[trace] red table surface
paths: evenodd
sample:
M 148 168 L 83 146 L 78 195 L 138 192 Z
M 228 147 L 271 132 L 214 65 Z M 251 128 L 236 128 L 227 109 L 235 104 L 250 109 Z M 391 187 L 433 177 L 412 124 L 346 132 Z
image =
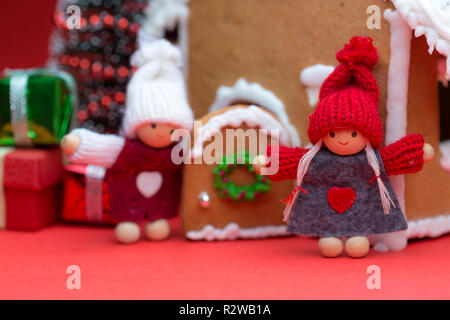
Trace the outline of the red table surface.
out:
M 450 235 L 437 239 L 412 242 L 403 252 L 385 254 L 372 252 L 365 259 L 352 259 L 345 256 L 334 259 L 324 259 L 317 253 L 317 240 L 295 237 L 259 240 L 248 240 L 221 242 L 194 242 L 185 240 L 181 234 L 181 222 L 177 219 L 171 223 L 174 230 L 172 238 L 163 242 L 142 241 L 134 245 L 119 245 L 114 242 L 113 229 L 92 227 L 57 225 L 34 233 L 24 232 L 0 231 L 0 299 L 192 299 L 450 299 L 450 293 Z M 69 265 L 78 265 L 81 270 L 81 290 L 67 290 L 66 281 L 69 276 L 66 272 Z M 371 275 L 367 273 L 367 268 L 372 265 L 380 266 L 381 289 L 367 289 L 367 280 Z

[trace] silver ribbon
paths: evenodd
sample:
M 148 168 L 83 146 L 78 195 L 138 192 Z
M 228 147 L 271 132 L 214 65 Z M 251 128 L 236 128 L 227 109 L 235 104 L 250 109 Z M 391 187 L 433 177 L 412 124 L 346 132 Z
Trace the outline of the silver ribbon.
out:
M 88 165 L 86 173 L 86 186 L 85 190 L 86 206 L 86 211 L 87 221 L 97 223 L 103 222 L 103 205 L 102 201 L 103 187 L 103 181 L 105 173 L 105 168 L 97 166 L 92 165 Z
M 27 105 L 27 101 L 26 97 L 27 93 L 28 75 L 27 73 L 18 72 L 14 72 L 11 76 L 10 83 L 10 99 L 11 121 L 13 131 L 14 141 L 17 146 L 32 146 L 32 142 L 30 137 L 28 135 Z
M 10 100 L 11 122 L 15 144 L 18 146 L 32 146 L 32 141 L 28 134 L 27 103 L 27 90 L 28 80 L 31 75 L 39 74 L 46 75 L 51 75 L 59 77 L 66 83 L 72 97 L 72 113 L 76 110 L 78 105 L 77 86 L 73 77 L 68 73 L 64 71 L 51 68 L 44 68 L 40 69 L 27 69 L 5 70 L 5 74 L 10 77 Z M 74 118 L 72 114 L 72 125 Z

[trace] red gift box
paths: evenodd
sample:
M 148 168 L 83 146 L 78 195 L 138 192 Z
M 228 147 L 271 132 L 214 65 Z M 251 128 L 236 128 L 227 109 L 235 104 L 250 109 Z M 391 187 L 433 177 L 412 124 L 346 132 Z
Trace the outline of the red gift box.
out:
M 67 165 L 64 169 L 64 190 L 62 219 L 68 222 L 73 222 L 93 224 L 98 224 L 113 225 L 119 221 L 109 217 L 109 201 L 106 183 L 104 181 L 104 177 L 105 169 L 100 167 L 79 165 Z
M 60 210 L 60 183 L 63 169 L 62 162 L 62 155 L 59 148 L 39 149 L 26 149 L 4 148 L 0 148 L 0 169 L 2 177 L 0 177 L 0 228 L 35 231 L 44 227 L 57 220 Z

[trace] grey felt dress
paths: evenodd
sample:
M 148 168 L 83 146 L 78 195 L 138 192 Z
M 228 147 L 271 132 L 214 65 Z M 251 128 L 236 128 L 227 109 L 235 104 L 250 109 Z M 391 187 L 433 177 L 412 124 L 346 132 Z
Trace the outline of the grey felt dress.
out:
M 375 150 L 380 166 L 381 177 L 396 207 L 391 205 L 390 214 L 384 214 L 377 182 L 374 178 L 374 172 L 368 161 L 364 150 L 354 155 L 346 156 L 340 156 L 333 153 L 323 147 L 312 160 L 302 183 L 302 187 L 307 193 L 299 191 L 292 208 L 288 226 L 288 231 L 299 234 L 318 236 L 350 236 L 376 234 L 407 229 L 407 224 L 387 175 L 379 153 Z

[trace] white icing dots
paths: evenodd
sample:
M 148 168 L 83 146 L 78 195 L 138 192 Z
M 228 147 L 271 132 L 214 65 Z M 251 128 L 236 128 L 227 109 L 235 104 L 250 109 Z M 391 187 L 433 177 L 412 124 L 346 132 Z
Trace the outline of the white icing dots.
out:
M 318 104 L 319 98 L 320 89 L 323 83 L 330 74 L 334 71 L 335 67 L 333 66 L 318 64 L 305 68 L 300 74 L 300 82 L 306 87 L 306 91 L 308 98 L 309 105 L 313 108 Z

